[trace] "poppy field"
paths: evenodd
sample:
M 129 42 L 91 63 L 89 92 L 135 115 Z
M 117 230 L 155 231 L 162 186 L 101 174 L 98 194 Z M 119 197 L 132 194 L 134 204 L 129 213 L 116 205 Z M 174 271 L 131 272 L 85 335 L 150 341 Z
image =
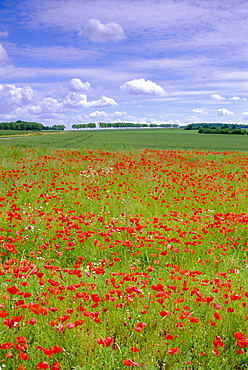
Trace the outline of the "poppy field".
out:
M 49 369 L 54 370 L 119 370 L 140 368 L 146 370 L 235 370 L 248 369 L 248 187 L 248 152 L 230 152 L 144 149 L 131 151 L 73 150 L 5 146 L 0 155 L 1 194 L 0 200 L 0 369 L 11 370 Z

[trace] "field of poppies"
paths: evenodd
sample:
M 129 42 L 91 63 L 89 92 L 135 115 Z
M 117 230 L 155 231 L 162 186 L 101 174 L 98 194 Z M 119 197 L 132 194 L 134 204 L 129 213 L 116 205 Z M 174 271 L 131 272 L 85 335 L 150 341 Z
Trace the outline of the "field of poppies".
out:
M 5 146 L 0 155 L 0 170 L 1 182 L 0 207 L 0 370 L 32 370 L 36 369 L 65 370 L 119 370 L 141 368 L 145 370 L 232 370 L 248 369 L 248 187 L 248 152 L 179 151 L 146 149 L 123 152 L 112 152 L 96 150 L 68 150 L 45 148 L 26 148 Z

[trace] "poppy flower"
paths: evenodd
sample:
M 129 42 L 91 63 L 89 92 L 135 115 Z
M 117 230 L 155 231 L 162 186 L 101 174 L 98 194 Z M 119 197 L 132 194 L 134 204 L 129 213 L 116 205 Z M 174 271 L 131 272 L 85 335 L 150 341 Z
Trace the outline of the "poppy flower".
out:
M 174 347 L 176 348 L 172 348 L 168 350 L 168 353 L 172 355 L 174 355 L 174 354 L 179 352 L 179 347 Z
M 132 361 L 129 359 L 125 359 L 124 361 L 123 359 L 123 364 L 126 366 L 133 366 L 133 361 Z
M 135 328 L 135 331 L 139 332 L 143 331 L 147 324 L 142 322 L 141 322 L 137 324 Z
M 49 369 L 50 367 L 49 363 L 45 361 L 41 361 L 43 362 L 39 362 L 36 367 L 36 369 L 40 369 L 38 370 L 43 369 Z
M 129 349 L 133 352 L 138 352 L 141 350 L 136 347 L 132 347 Z
M 109 347 L 113 342 L 114 344 L 114 338 L 110 337 L 105 337 L 107 338 L 101 338 L 97 340 L 97 342 L 99 345 L 103 345 L 105 347 Z

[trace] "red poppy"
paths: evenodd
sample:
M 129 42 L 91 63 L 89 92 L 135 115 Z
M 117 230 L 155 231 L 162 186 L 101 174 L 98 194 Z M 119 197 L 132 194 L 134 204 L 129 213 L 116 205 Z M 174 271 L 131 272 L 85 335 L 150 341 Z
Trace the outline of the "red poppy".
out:
M 147 324 L 142 322 L 141 322 L 137 324 L 135 328 L 135 331 L 139 332 L 143 331 Z
M 60 370 L 61 368 L 61 364 L 58 362 L 56 362 L 52 365 L 51 370 Z
M 136 347 L 132 347 L 129 349 L 133 352 L 138 352 L 141 350 Z
M 38 363 L 36 367 L 38 369 L 49 369 L 50 367 L 48 362 L 44 361 L 43 361 L 39 363 Z
M 29 355 L 25 352 L 21 352 L 23 351 L 19 352 L 19 357 L 24 360 L 28 360 L 29 359 Z
M 132 363 L 134 362 L 129 359 L 125 359 L 127 360 L 123 360 L 123 364 L 126 366 L 133 366 L 134 363 Z
M 97 340 L 97 342 L 99 345 L 103 345 L 105 347 L 109 347 L 113 342 L 114 344 L 114 338 L 110 337 L 105 337 L 107 338 L 101 338 Z
M 179 347 L 174 347 L 176 348 L 172 348 L 168 350 L 168 353 L 172 355 L 174 355 L 174 354 L 179 352 Z

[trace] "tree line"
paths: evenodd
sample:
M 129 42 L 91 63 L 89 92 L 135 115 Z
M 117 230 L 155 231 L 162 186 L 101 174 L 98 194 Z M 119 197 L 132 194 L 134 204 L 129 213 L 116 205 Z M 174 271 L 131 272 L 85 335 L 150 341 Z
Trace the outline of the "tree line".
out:
M 72 128 L 75 129 L 79 129 L 92 128 L 96 128 L 96 124 L 94 123 L 89 123 L 87 124 L 72 124 Z
M 149 127 L 154 128 L 158 127 L 169 128 L 175 128 L 179 126 L 175 124 L 142 124 L 126 122 L 119 122 L 111 123 L 99 122 L 99 128 L 144 128 Z M 90 123 L 86 124 L 74 124 L 73 123 L 72 128 L 75 129 L 96 128 L 98 126 L 94 123 Z
M 248 125 L 242 124 L 241 125 L 235 124 L 212 123 L 206 124 L 208 123 L 191 123 L 184 127 L 184 130 L 198 130 L 198 133 L 223 134 L 227 134 L 246 135 L 247 133 Z
M 199 128 L 198 133 L 213 134 L 232 134 L 241 135 L 245 135 L 247 134 L 247 130 L 241 128 L 221 127 L 217 127 L 213 126 L 211 127 Z
M 12 122 L 1 122 L 0 125 L 0 130 L 20 130 L 29 131 L 29 130 L 33 131 L 52 130 L 64 130 L 66 126 L 62 125 L 54 125 L 50 127 L 51 126 L 42 126 L 44 125 L 36 122 L 30 122 L 19 120 L 18 121 Z

